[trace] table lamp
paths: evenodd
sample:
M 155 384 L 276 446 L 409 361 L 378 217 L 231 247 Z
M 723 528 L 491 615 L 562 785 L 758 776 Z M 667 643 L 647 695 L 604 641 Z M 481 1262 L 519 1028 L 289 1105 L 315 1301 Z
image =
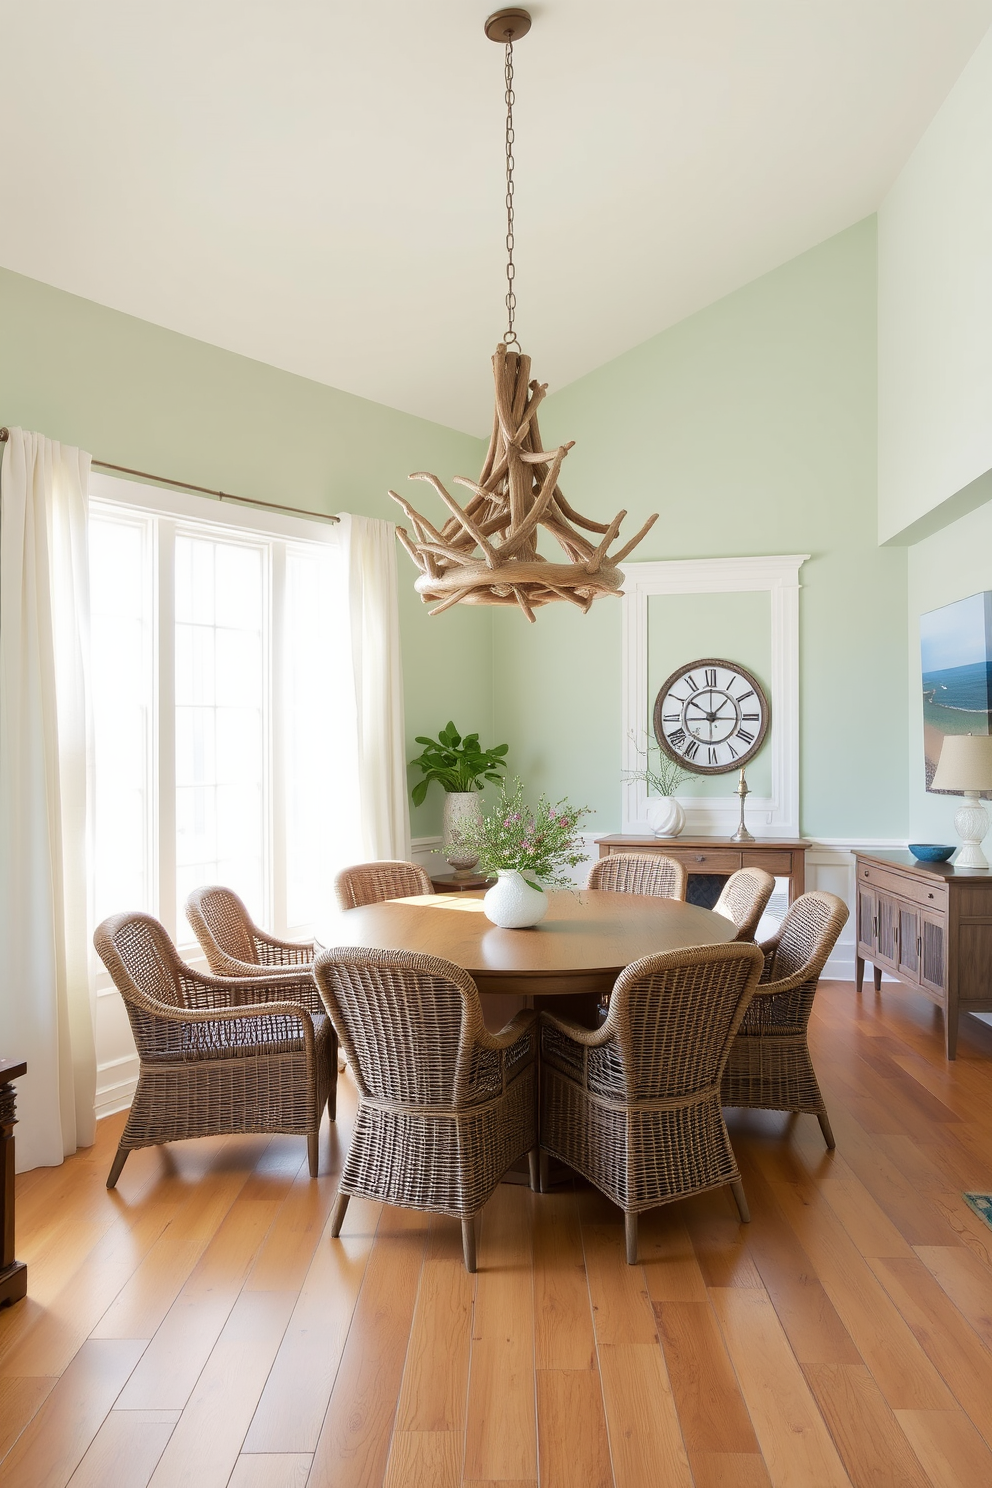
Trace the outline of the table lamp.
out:
M 963 792 L 965 799 L 954 820 L 955 828 L 963 843 L 954 862 L 956 868 L 988 870 L 989 864 L 982 851 L 981 844 L 989 829 L 989 815 L 979 798 L 978 792 L 992 789 L 992 735 L 946 735 L 944 739 L 936 772 L 930 789 L 941 791 Z

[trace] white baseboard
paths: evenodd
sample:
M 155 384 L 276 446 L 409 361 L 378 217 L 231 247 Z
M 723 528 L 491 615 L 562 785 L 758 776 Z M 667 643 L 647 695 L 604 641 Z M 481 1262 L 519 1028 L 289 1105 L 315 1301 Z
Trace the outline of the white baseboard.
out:
M 97 1066 L 97 1081 L 95 1103 L 95 1114 L 98 1119 L 129 1108 L 133 1098 L 138 1076 L 138 1058 L 136 1053 L 107 1061 Z

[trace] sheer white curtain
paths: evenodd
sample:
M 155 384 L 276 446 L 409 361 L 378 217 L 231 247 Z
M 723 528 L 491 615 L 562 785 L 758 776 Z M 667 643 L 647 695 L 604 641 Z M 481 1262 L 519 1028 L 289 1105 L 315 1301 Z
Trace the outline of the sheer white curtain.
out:
M 403 685 L 397 593 L 395 525 L 383 521 L 345 514 L 341 518 L 341 536 L 346 553 L 357 734 L 360 823 L 363 856 L 367 859 L 410 858 L 410 834 L 403 705 Z
M 90 455 L 13 427 L 0 465 L 0 1036 L 5 1054 L 26 1058 L 29 1072 L 18 1084 L 17 1160 L 19 1169 L 60 1164 L 65 1155 L 94 1141 L 95 1056 L 88 965 L 87 907 L 89 788 L 87 488 Z

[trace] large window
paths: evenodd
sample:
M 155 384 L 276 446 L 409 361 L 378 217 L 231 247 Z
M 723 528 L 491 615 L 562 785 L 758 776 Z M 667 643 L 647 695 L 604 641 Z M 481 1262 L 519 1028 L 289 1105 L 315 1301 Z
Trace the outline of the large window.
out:
M 158 915 L 181 944 L 191 941 L 182 908 L 191 888 L 218 882 L 237 889 L 258 921 L 283 934 L 305 935 L 331 904 L 333 871 L 354 852 L 356 825 L 353 705 L 341 556 L 331 527 L 278 518 L 252 524 L 240 508 L 225 522 L 214 505 L 97 477 L 91 505 L 92 648 L 96 779 L 94 900 L 97 920 L 119 910 L 141 908 Z

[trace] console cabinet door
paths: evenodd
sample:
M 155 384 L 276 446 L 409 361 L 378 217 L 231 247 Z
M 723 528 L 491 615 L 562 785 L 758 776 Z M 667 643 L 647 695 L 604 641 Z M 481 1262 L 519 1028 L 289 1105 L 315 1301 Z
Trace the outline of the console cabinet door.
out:
M 937 994 L 944 995 L 946 984 L 946 929 L 944 917 L 924 912 L 920 914 L 921 962 L 920 981 L 922 986 Z
M 898 970 L 898 950 L 900 901 L 880 891 L 877 895 L 877 932 L 876 949 L 874 959 L 876 963 L 887 964 L 894 970 Z
M 857 916 L 858 952 L 864 959 L 873 960 L 877 946 L 877 897 L 874 890 L 866 885 L 859 883 L 857 898 Z
M 898 925 L 897 964 L 900 975 L 908 982 L 919 984 L 922 956 L 922 946 L 920 926 L 920 912 L 910 903 L 900 902 L 898 908 Z

